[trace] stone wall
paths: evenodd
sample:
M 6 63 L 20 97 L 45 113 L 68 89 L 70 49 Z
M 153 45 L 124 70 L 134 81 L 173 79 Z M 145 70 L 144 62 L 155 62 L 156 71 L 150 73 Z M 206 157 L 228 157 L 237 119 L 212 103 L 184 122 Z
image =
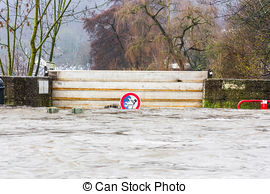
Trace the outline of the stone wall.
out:
M 5 98 L 5 105 L 20 106 L 27 106 L 38 107 L 51 106 L 52 104 L 52 82 L 51 78 L 45 77 L 16 77 L 2 76 L 0 77 L 4 82 L 5 88 L 4 92 Z
M 240 80 L 232 79 L 208 79 L 204 81 L 203 107 L 208 108 L 237 108 L 238 101 L 245 100 L 270 100 L 270 80 L 248 80 L 238 79 Z M 260 108 L 260 103 L 243 103 L 240 108 Z

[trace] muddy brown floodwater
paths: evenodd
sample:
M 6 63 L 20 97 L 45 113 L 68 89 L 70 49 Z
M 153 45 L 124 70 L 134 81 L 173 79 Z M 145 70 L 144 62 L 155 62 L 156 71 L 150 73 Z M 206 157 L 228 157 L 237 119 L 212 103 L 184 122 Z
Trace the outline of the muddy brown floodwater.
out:
M 217 109 L 148 109 L 137 111 L 130 111 L 115 109 L 86 110 L 83 114 L 73 115 L 70 110 L 63 110 L 56 114 L 48 114 L 45 108 L 22 108 L 0 107 L 0 178 L 270 178 L 270 112 L 266 110 L 239 110 Z

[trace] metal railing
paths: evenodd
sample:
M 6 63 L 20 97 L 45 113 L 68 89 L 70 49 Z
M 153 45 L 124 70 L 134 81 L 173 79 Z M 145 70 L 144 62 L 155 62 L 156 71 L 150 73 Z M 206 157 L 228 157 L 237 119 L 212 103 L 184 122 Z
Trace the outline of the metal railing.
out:
M 261 103 L 261 109 L 267 109 L 267 104 L 270 103 L 270 100 L 243 100 L 239 102 L 237 106 L 237 109 L 240 109 L 241 108 L 241 104 L 245 102 L 252 103 Z

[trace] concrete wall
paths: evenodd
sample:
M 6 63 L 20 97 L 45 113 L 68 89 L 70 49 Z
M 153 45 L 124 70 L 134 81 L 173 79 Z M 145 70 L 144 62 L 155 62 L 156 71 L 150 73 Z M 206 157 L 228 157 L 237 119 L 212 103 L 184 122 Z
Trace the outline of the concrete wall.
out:
M 245 100 L 252 100 L 250 99 L 259 100 L 270 100 L 270 80 L 246 80 L 238 79 L 240 80 L 230 79 L 206 79 L 204 82 L 203 106 L 203 107 L 208 108 L 237 108 L 238 101 Z M 260 108 L 260 103 L 243 103 L 240 108 Z
M 198 72 L 192 71 L 191 72 L 185 71 L 49 71 L 49 76 L 53 78 L 53 105 L 57 107 L 64 108 L 78 107 L 87 108 L 103 108 L 110 105 L 119 105 L 121 97 L 125 94 L 131 92 L 135 92 L 141 98 L 142 104 L 142 108 L 159 108 L 163 107 L 167 108 L 172 107 L 202 107 L 202 102 L 203 80 L 207 78 L 207 71 L 202 71 Z
M 5 96 L 5 105 L 22 106 L 31 106 L 36 107 L 51 106 L 52 104 L 52 83 L 51 78 L 45 77 L 16 77 L 2 76 L 0 77 L 4 82 L 5 88 L 4 92 Z

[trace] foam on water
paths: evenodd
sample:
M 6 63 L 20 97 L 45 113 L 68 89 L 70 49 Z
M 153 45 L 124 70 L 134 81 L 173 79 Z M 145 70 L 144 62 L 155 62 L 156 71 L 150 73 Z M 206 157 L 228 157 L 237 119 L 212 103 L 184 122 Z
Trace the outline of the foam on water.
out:
M 240 110 L 218 109 L 149 109 L 137 111 L 132 111 L 113 109 L 87 110 L 83 114 L 73 115 L 70 110 L 64 110 L 56 114 L 47 114 L 45 108 L 20 108 L 0 107 L 0 178 L 270 178 L 270 114 L 268 110 Z

